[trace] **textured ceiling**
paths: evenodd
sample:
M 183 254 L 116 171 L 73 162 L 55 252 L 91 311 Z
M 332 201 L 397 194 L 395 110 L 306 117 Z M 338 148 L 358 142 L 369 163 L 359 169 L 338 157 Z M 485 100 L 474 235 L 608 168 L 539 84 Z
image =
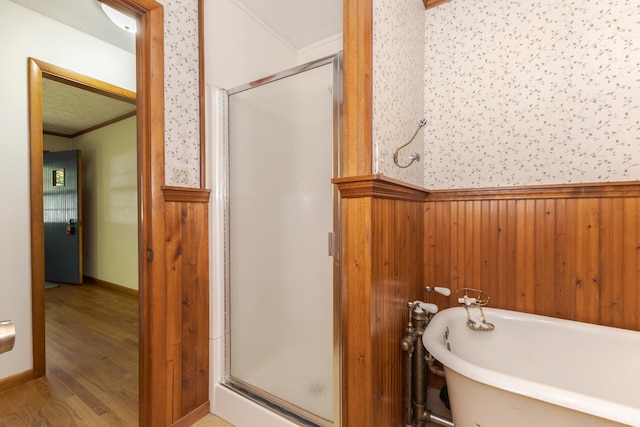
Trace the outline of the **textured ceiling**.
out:
M 70 137 L 112 121 L 116 119 L 128 116 L 134 113 L 136 109 L 135 103 L 112 98 L 89 90 L 83 89 L 46 78 L 43 78 L 43 96 L 42 100 L 43 112 L 43 131 L 50 133 Z

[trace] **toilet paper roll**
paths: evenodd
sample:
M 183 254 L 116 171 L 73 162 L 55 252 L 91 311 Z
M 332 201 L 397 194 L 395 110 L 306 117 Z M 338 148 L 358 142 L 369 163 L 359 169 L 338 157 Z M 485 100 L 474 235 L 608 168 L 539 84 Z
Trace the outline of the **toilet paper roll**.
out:
M 7 352 L 13 349 L 15 341 L 15 327 L 12 321 L 0 321 L 0 354 Z

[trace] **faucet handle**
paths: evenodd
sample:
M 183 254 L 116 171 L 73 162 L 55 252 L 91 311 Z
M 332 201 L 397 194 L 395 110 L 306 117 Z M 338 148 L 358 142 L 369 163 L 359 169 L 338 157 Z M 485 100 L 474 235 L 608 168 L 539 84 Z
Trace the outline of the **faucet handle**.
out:
M 448 296 L 451 294 L 451 290 L 449 288 L 441 287 L 434 287 L 433 289 L 438 293 L 444 296 Z
M 434 291 L 444 296 L 448 296 L 451 294 L 451 290 L 448 288 L 436 286 L 434 287 L 427 286 L 425 289 L 427 296 L 430 292 Z
M 430 303 L 428 303 L 420 302 L 419 305 L 420 308 L 429 313 L 434 314 L 438 312 L 438 308 L 437 305 Z

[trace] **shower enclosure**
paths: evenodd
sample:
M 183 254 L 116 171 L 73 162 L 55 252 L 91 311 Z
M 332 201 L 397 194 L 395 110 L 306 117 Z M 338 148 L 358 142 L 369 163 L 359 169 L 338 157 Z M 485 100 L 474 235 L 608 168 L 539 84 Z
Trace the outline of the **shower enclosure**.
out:
M 340 55 L 295 68 L 227 92 L 227 140 L 226 279 L 226 385 L 300 423 L 325 426 L 333 425 L 339 415 L 339 345 L 337 313 L 338 251 L 336 242 L 338 218 L 338 199 L 331 179 L 338 176 L 339 121 L 341 86 L 341 59 Z

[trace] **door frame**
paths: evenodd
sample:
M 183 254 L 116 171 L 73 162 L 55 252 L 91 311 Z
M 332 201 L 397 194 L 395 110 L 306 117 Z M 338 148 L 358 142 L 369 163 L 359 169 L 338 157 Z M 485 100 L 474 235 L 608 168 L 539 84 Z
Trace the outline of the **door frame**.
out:
M 163 7 L 154 0 L 100 0 L 105 3 L 138 18 L 139 30 L 136 40 L 137 125 L 138 207 L 139 317 L 139 387 L 140 425 L 149 426 L 167 425 L 165 418 L 165 403 L 168 394 L 164 369 L 165 351 L 165 335 L 164 312 L 166 301 L 164 245 L 163 241 L 165 220 L 162 187 L 164 183 L 164 20 Z M 49 64 L 30 58 L 28 62 L 29 82 L 30 184 L 31 222 L 32 323 L 33 353 L 33 379 L 46 374 L 45 345 L 43 213 L 42 160 L 42 73 L 56 71 L 48 68 Z M 81 82 L 89 78 L 73 72 L 69 80 Z

